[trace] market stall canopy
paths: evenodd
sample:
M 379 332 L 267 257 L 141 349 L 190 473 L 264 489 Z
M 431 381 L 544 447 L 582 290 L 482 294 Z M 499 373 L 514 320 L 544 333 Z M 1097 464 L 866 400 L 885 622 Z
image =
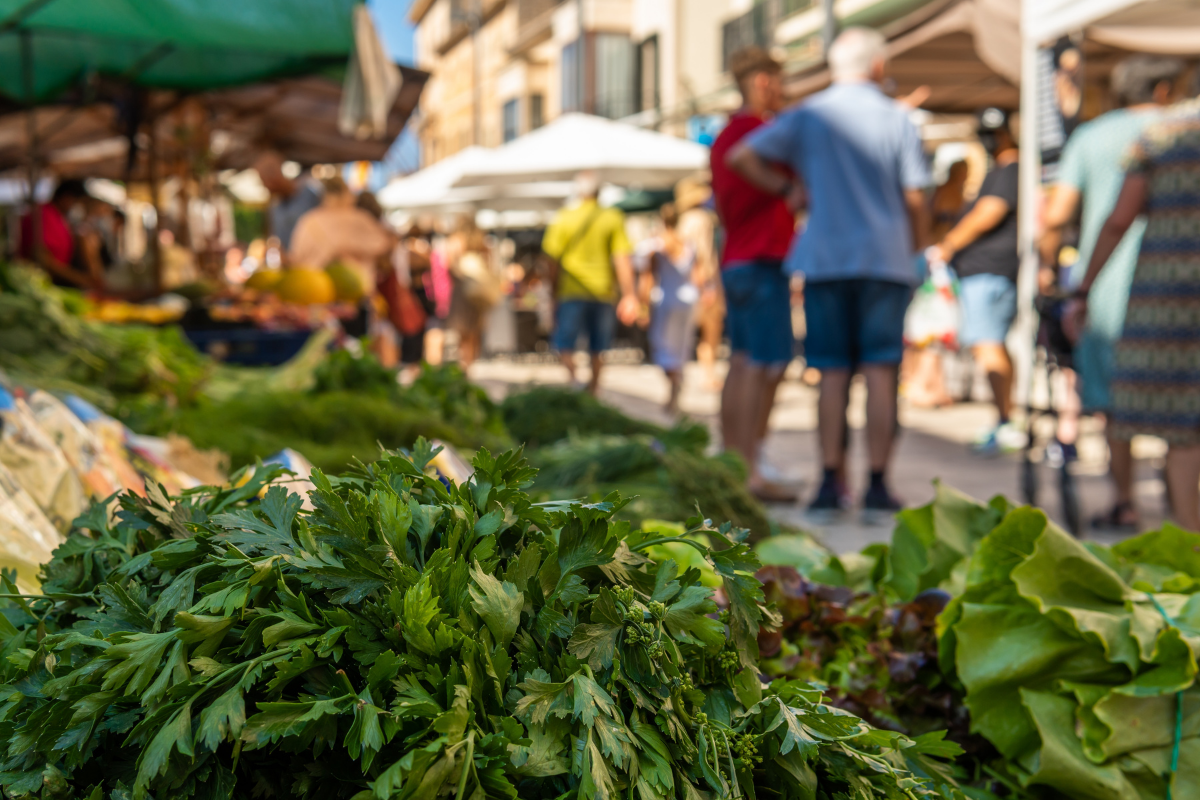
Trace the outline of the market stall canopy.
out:
M 895 82 L 895 95 L 903 96 L 922 86 L 931 87 L 931 97 L 921 105 L 925 110 L 948 113 L 971 113 L 986 105 L 1014 109 L 1018 106 L 1020 22 L 1020 4 L 1015 0 L 936 0 L 880 28 L 888 40 L 888 77 Z M 798 99 L 825 88 L 830 82 L 829 69 L 822 63 L 788 76 L 785 80 L 785 90 L 791 98 Z
M 22 103 L 47 103 L 84 83 L 93 75 L 113 76 L 138 86 L 187 90 L 204 90 L 343 66 L 355 45 L 352 12 L 358 0 L 242 0 L 238 2 L 208 2 L 191 0 L 0 0 L 0 67 L 0 94 Z
M 450 214 L 483 210 L 506 211 L 529 211 L 558 209 L 572 192 L 572 181 L 549 181 L 455 188 L 455 184 L 465 173 L 483 168 L 496 151 L 478 146 L 472 146 L 406 177 L 394 179 L 376 195 L 383 208 L 392 211 Z
M 1193 0 L 1040 0 L 1029 5 L 1029 15 L 1025 23 L 1024 34 L 1033 41 L 1043 44 L 1049 43 L 1064 35 L 1081 32 L 1090 40 L 1129 51 L 1177 55 L 1200 55 L 1200 4 Z
M 706 168 L 709 160 L 709 150 L 700 144 L 598 117 L 579 113 L 568 113 L 545 126 L 494 149 L 483 164 L 465 171 L 452 185 L 459 187 L 499 185 L 517 183 L 571 181 L 579 171 L 594 170 L 602 182 L 628 186 L 665 187 Z
M 153 90 L 145 100 L 144 111 L 157 117 L 156 136 L 162 160 L 171 161 L 177 145 L 178 126 L 168 112 L 183 102 L 198 102 L 205 110 L 216 168 L 244 168 L 250 166 L 259 153 L 270 148 L 303 165 L 381 160 L 410 117 L 429 75 L 421 71 L 399 66 L 402 82 L 389 111 L 385 136 L 380 139 L 360 139 L 342 134 L 337 123 L 343 88 L 341 81 L 321 75 L 281 79 L 185 96 L 168 90 Z M 60 177 L 102 177 L 137 180 L 146 178 L 146 151 L 144 140 L 130 172 L 128 124 L 116 102 L 98 102 L 81 106 L 55 105 L 0 116 L 0 172 L 24 166 L 29 153 L 29 114 L 35 116 L 40 158 Z

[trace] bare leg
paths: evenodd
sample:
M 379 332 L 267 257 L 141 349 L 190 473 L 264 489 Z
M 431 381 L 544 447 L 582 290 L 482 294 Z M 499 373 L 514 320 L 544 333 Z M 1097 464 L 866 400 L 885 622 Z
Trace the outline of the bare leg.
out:
M 724 450 L 738 452 L 750 467 L 751 462 L 748 457 L 749 452 L 743 431 L 748 415 L 747 392 L 750 375 L 750 365 L 745 352 L 735 352 L 731 354 L 729 367 L 722 390 L 720 417 Z
M 722 407 L 721 414 L 723 443 L 726 450 L 732 450 L 740 455 L 748 469 L 747 487 L 761 499 L 781 502 L 795 499 L 794 493 L 763 479 L 758 469 L 759 438 L 758 433 L 761 423 L 761 410 L 771 370 L 750 363 L 744 353 L 738 353 L 733 356 L 722 394 Z
M 861 371 L 867 384 L 867 438 L 869 463 L 871 472 L 884 472 L 888 466 L 896 435 L 897 369 L 895 365 L 873 364 L 861 366 Z
M 671 370 L 664 370 L 666 376 L 669 382 L 669 398 L 664 408 L 667 413 L 673 415 L 679 412 L 679 399 L 681 391 L 683 379 L 683 374 L 681 369 L 675 369 Z
M 439 328 L 432 328 L 426 331 L 424 339 L 424 353 L 425 361 L 431 365 L 436 366 L 442 364 L 444 357 L 444 351 L 445 333 L 443 329 Z
M 763 386 L 755 432 L 756 447 L 760 448 L 768 433 L 770 415 L 773 409 L 778 388 L 785 374 L 786 367 L 777 367 L 763 368 L 763 376 L 762 380 Z
M 723 316 L 709 311 L 705 316 L 700 325 L 700 339 L 697 345 L 697 360 L 701 365 L 707 386 L 711 389 L 716 389 L 719 384 L 716 376 L 715 367 L 717 355 L 721 339 Z
M 603 363 L 602 354 L 598 353 L 591 354 L 591 376 L 586 390 L 595 397 L 598 393 L 601 371 Z
M 1078 440 L 1079 423 L 1082 406 L 1077 388 L 1078 382 L 1077 373 L 1071 369 L 1064 368 L 1059 371 L 1061 385 L 1057 394 L 1060 399 L 1057 412 L 1058 424 L 1056 436 L 1062 444 L 1073 444 Z
M 1173 445 L 1169 448 L 1166 460 L 1166 476 L 1171 504 L 1171 514 L 1176 524 L 1189 531 L 1200 531 L 1200 445 L 1180 446 Z
M 561 351 L 559 354 L 560 363 L 564 366 L 568 374 L 568 382 L 574 384 L 577 379 L 576 374 L 575 353 L 572 351 Z
M 1133 470 L 1134 466 L 1130 440 L 1115 439 L 1109 436 L 1108 442 L 1110 453 L 1110 472 L 1116 494 L 1117 505 L 1133 503 Z
M 824 469 L 840 470 L 844 467 L 845 451 L 846 412 L 848 404 L 851 373 L 850 369 L 827 369 L 822 372 L 818 403 L 819 438 Z
M 993 392 L 993 399 L 999 414 L 1000 423 L 1009 421 L 1011 411 L 1011 397 L 1013 377 L 1013 366 L 1006 348 L 1003 343 L 983 342 L 972 347 L 973 358 L 982 366 L 986 373 Z

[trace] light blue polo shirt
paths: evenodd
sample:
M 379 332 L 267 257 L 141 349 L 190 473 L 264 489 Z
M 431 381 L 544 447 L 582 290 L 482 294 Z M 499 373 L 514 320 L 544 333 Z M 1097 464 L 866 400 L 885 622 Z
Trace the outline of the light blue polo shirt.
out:
M 784 113 L 746 137 L 747 144 L 764 159 L 785 164 L 802 177 L 810 201 L 807 226 L 797 233 L 784 265 L 788 273 L 802 273 L 808 283 L 853 278 L 870 278 L 912 285 L 920 282 L 914 265 L 911 226 L 903 194 L 906 189 L 926 189 L 932 182 L 918 131 L 909 119 L 907 110 L 881 92 L 876 84 L 865 83 L 838 83 Z

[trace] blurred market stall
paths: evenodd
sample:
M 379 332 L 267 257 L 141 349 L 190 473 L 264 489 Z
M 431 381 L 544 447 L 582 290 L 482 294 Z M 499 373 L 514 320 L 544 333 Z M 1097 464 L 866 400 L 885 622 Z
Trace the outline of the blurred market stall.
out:
M 245 202 L 247 170 L 266 152 L 297 173 L 312 166 L 381 160 L 415 109 L 428 74 L 389 63 L 365 5 L 355 0 L 284 2 L 277 0 L 204 5 L 172 0 L 146 8 L 129 0 L 0 2 L 0 173 L 23 178 L 26 187 L 50 177 L 60 182 L 85 178 L 88 196 L 79 199 L 107 260 L 103 280 L 94 267 L 88 288 L 95 318 L 111 322 L 171 322 L 183 317 L 195 342 L 231 360 L 276 362 L 296 352 L 311 330 L 358 312 L 329 306 L 310 295 L 282 303 L 261 279 L 247 296 L 240 286 L 256 268 L 282 265 L 286 247 L 271 246 L 264 207 L 270 195 Z M 30 215 L 28 194 L 12 213 L 30 219 L 24 237 L 43 243 L 43 211 Z M 9 233 L 8 254 L 36 255 L 36 246 L 23 247 Z M 167 289 L 183 295 L 149 307 L 143 302 Z M 273 341 L 266 351 L 256 341 L 264 336 Z M 205 332 L 215 329 L 229 333 L 214 339 Z

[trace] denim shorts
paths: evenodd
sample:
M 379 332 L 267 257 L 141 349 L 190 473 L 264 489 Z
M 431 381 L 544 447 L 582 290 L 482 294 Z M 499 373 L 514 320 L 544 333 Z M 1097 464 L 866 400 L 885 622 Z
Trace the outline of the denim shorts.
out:
M 960 302 L 962 310 L 962 318 L 958 339 L 961 346 L 968 347 L 982 343 L 1004 343 L 1017 311 L 1017 290 L 1014 282 L 1006 277 L 993 274 L 977 274 L 960 279 Z
M 807 283 L 804 288 L 806 324 L 805 356 L 807 365 L 819 369 L 852 369 L 861 364 L 899 364 L 903 355 L 903 331 L 905 314 L 912 295 L 912 286 L 895 282 L 864 278 L 856 278 Z
M 1115 371 L 1115 342 L 1107 336 L 1090 329 L 1085 329 L 1073 351 L 1073 361 L 1079 377 L 1079 392 L 1084 412 L 1106 412 L 1111 410 L 1112 404 L 1110 391 Z
M 570 352 L 575 350 L 582 335 L 586 334 L 588 342 L 588 349 L 591 354 L 598 354 L 610 348 L 616 329 L 616 318 L 613 304 L 594 300 L 563 300 L 558 303 L 556 314 L 556 323 L 553 339 L 553 347 L 560 352 Z
M 725 324 L 732 352 L 747 354 L 751 362 L 760 366 L 784 366 L 793 358 L 794 346 L 790 302 L 790 284 L 779 260 L 735 262 L 721 270 L 727 310 Z

